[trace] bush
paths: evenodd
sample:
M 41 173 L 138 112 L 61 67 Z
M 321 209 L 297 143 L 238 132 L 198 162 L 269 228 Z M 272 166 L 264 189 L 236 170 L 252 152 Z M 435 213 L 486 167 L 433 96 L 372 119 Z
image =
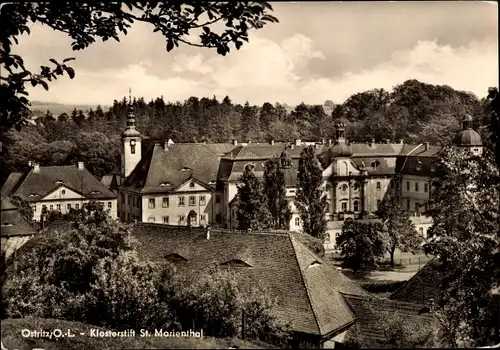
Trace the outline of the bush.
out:
M 364 282 L 360 283 L 361 287 L 367 291 L 371 293 L 391 293 L 395 291 L 405 285 L 407 281 L 383 281 L 379 282 Z
M 232 337 L 241 335 L 242 318 L 245 313 L 245 336 L 252 339 L 257 339 L 278 344 L 285 344 L 288 340 L 288 326 L 279 324 L 274 311 L 277 302 L 270 297 L 268 292 L 257 287 L 249 288 L 244 288 L 238 284 L 234 272 L 228 269 L 213 268 L 202 272 L 195 276 L 176 275 L 165 289 L 165 299 L 169 301 L 169 307 L 173 314 L 175 320 L 180 328 L 185 330 L 194 328 L 198 329 L 202 328 L 207 336 L 224 337 Z

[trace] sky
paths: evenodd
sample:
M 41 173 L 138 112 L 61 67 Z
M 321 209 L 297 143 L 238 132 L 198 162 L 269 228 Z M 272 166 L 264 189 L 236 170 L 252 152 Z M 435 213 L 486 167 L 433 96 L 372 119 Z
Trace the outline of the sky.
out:
M 40 87 L 29 89 L 30 99 L 70 104 L 98 104 L 107 105 L 126 96 L 130 86 L 133 95 L 148 100 L 161 96 L 167 101 L 182 101 L 192 96 L 224 98 L 227 94 L 234 102 L 256 104 L 280 102 L 293 106 L 302 102 L 309 104 L 323 104 L 327 99 L 340 104 L 353 94 L 375 88 L 383 88 L 389 91 L 410 78 L 432 84 L 448 85 L 458 90 L 470 91 L 481 97 L 486 96 L 488 87 L 498 85 L 498 6 L 496 2 L 449 1 L 429 2 L 373 2 L 287 2 L 273 3 L 273 14 L 281 21 L 250 33 L 250 40 L 239 51 L 233 50 L 226 56 L 220 56 L 210 49 L 181 46 L 168 53 L 162 35 L 152 32 L 153 27 L 140 23 L 134 24 L 127 35 L 119 41 L 97 42 L 83 51 L 73 52 L 68 37 L 47 27 L 32 24 L 31 35 L 22 37 L 13 51 L 22 55 L 28 67 L 35 68 L 48 63 L 49 57 L 61 60 L 67 57 L 76 57 L 72 64 L 77 76 L 72 80 L 65 76 L 50 84 L 49 92 Z

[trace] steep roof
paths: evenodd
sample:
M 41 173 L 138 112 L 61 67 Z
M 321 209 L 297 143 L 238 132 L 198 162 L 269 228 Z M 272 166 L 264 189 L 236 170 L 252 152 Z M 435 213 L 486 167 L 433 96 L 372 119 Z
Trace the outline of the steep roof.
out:
M 426 150 L 424 145 L 421 145 L 410 154 L 410 155 L 398 157 L 396 161 L 395 172 L 407 175 L 424 176 L 428 177 L 433 176 L 433 166 L 438 159 L 438 155 L 441 149 L 440 147 L 436 146 L 429 146 L 427 150 Z
M 176 265 L 180 271 L 199 271 L 213 263 L 224 264 L 233 261 L 240 261 L 244 263 L 235 269 L 241 284 L 252 286 L 257 283 L 270 290 L 273 295 L 279 298 L 278 316 L 283 320 L 291 322 L 294 331 L 324 336 L 354 322 L 354 316 L 341 296 L 341 292 L 363 295 L 367 294 L 364 290 L 333 267 L 315 255 L 289 234 L 267 233 L 241 233 L 212 230 L 208 241 L 204 229 L 141 223 L 132 228 L 133 235 L 141 242 L 139 253 L 147 258 L 158 261 L 172 254 L 179 254 L 189 260 Z
M 395 156 L 401 154 L 405 147 L 405 144 L 399 143 L 376 143 L 372 145 L 365 143 L 350 143 L 350 147 L 352 148 L 353 152 L 353 157 L 366 157 L 389 156 Z
M 385 338 L 383 328 L 381 327 L 379 318 L 389 314 L 401 317 L 403 322 L 411 326 L 417 327 L 423 325 L 429 325 L 428 330 L 433 328 L 434 318 L 427 312 L 428 310 L 425 305 L 395 301 L 371 296 L 362 296 L 356 295 L 342 294 L 346 301 L 356 316 L 356 326 L 348 330 L 347 338 L 355 337 L 362 347 L 368 346 L 374 348 L 384 344 L 387 340 Z M 358 334 L 354 334 L 357 330 Z
M 249 144 L 245 146 L 241 145 L 236 147 L 229 153 L 224 156 L 223 159 L 236 160 L 266 160 L 276 156 L 279 156 L 283 151 L 286 144 L 284 143 L 274 144 L 275 145 L 267 144 Z M 300 154 L 302 150 L 309 146 L 305 145 L 294 145 L 287 149 L 290 154 L 292 158 L 296 159 L 300 158 Z M 318 154 L 325 151 L 325 146 L 322 145 L 321 147 L 315 147 L 316 153 Z
M 391 300 L 394 300 L 407 302 L 425 304 L 430 304 L 431 300 L 438 301 L 441 293 L 443 290 L 442 286 L 446 274 L 440 267 L 438 260 L 434 258 L 425 265 L 403 286 L 394 292 L 390 297 Z
M 42 198 L 61 185 L 69 188 L 76 192 L 81 194 L 90 199 L 101 199 L 116 198 L 116 196 L 100 182 L 86 169 L 79 169 L 75 166 L 40 166 L 39 171 L 30 170 L 25 177 L 16 184 L 16 188 L 8 195 L 12 196 L 16 195 L 28 200 L 36 200 Z
M 9 199 L 5 197 L 1 197 L 1 225 L 0 234 L 2 237 L 23 236 L 29 236 L 34 235 L 35 231 L 28 221 L 26 221 L 19 212 L 17 208 Z
M 219 169 L 220 156 L 204 144 L 186 143 L 181 143 L 177 144 L 172 144 L 165 148 L 158 144 L 143 156 L 141 160 L 126 180 L 122 187 L 128 189 L 139 191 L 142 193 L 165 193 L 171 191 L 191 178 L 193 178 L 206 185 L 215 188 L 215 183 Z M 165 186 L 161 186 L 161 184 L 169 184 Z
M 16 187 L 17 186 L 19 185 L 21 180 L 26 174 L 25 174 L 21 172 L 12 172 L 8 177 L 7 179 L 1 188 L 1 195 L 5 197 L 9 197 Z

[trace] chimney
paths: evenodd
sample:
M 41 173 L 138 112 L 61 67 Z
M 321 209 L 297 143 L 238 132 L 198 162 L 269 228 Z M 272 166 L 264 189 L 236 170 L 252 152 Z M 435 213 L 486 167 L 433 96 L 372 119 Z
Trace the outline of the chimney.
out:
M 28 165 L 31 169 L 33 166 L 33 162 L 32 161 L 28 161 Z
M 247 142 L 247 144 L 251 144 L 252 140 L 249 139 Z
M 205 140 L 203 140 L 203 144 L 206 145 L 207 143 L 207 141 Z
M 390 139 L 386 139 L 386 143 L 389 144 L 390 144 L 391 139 L 390 141 Z
M 326 139 L 322 139 L 321 142 L 321 144 L 324 144 L 322 145 L 326 144 Z
M 274 140 L 270 140 L 270 145 L 274 145 L 275 143 L 275 141 Z
M 83 170 L 84 168 L 84 162 L 78 162 L 78 168 L 79 170 Z
M 332 145 L 332 141 L 330 138 L 328 141 L 328 145 L 331 146 Z
M 169 146 L 168 141 L 164 141 L 164 150 L 168 150 Z
M 211 229 L 210 226 L 207 226 L 206 231 L 206 239 L 209 240 L 210 238 L 210 233 Z
M 375 147 L 375 139 L 372 138 L 370 143 L 370 147 L 373 147 L 371 148 Z
M 426 142 L 424 143 L 425 147 L 425 151 L 428 151 L 429 149 L 429 142 Z
M 295 146 L 295 144 L 291 144 L 290 146 L 291 147 L 289 148 L 293 150 Z
M 236 139 L 233 139 L 232 142 L 235 147 L 238 143 Z
M 295 144 L 296 146 L 300 146 L 302 143 L 301 144 L 301 139 L 295 139 Z
M 40 167 L 38 163 L 33 163 L 33 172 L 37 173 L 40 172 Z
M 404 144 L 404 140 L 402 139 L 400 139 L 400 144 Z

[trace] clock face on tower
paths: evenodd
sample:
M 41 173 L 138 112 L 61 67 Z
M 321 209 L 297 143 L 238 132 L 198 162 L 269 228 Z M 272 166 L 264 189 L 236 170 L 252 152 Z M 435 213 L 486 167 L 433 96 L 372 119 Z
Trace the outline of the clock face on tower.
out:
M 131 146 L 134 146 L 135 144 L 135 140 L 131 140 L 130 143 Z

